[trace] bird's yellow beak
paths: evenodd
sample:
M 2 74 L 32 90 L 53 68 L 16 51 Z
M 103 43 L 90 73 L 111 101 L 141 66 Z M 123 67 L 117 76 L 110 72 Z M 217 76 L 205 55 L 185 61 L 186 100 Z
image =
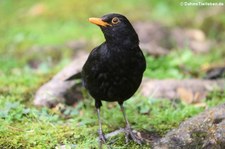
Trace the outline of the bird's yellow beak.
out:
M 89 18 L 89 22 L 90 22 L 97 25 L 105 27 L 107 26 L 111 26 L 112 25 L 104 21 L 100 18 Z

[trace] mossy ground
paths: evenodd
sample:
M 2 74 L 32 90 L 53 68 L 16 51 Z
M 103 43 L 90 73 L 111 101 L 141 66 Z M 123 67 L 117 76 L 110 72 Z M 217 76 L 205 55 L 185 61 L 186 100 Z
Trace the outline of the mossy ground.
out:
M 106 2 L 102 0 L 93 2 L 87 0 L 79 1 L 75 0 L 66 2 L 58 0 L 52 1 L 42 1 L 26 0 L 18 2 L 12 0 L 0 1 L 0 31 L 1 35 L 0 40 L 0 148 L 54 148 L 61 145 L 75 146 L 78 148 L 93 148 L 98 147 L 97 136 L 97 118 L 93 100 L 88 97 L 83 100 L 73 107 L 66 106 L 61 110 L 36 107 L 32 105 L 33 97 L 37 89 L 48 80 L 57 72 L 71 61 L 73 50 L 64 47 L 45 52 L 31 49 L 35 46 L 41 47 L 50 46 L 60 46 L 71 40 L 84 39 L 89 41 L 91 47 L 100 43 L 103 39 L 99 29 L 86 21 L 89 16 L 98 16 L 110 12 L 119 12 L 127 15 L 132 21 L 139 20 L 148 20 L 159 21 L 170 26 L 179 25 L 190 28 L 193 27 L 201 27 L 204 31 L 206 27 L 192 21 L 196 14 L 207 8 L 205 7 L 181 7 L 178 1 L 172 1 L 168 2 L 155 0 L 151 1 L 146 0 L 141 2 L 132 0 L 116 1 L 110 0 Z M 126 111 L 132 127 L 138 130 L 145 130 L 163 135 L 171 129 L 177 126 L 182 121 L 204 110 L 204 108 L 200 108 L 180 102 L 141 97 L 138 93 L 125 103 Z M 169 55 L 157 58 L 149 56 L 146 56 L 148 67 L 145 73 L 145 77 L 156 78 L 160 79 L 171 78 L 179 79 L 205 76 L 200 70 L 204 65 L 222 63 L 224 60 L 224 44 L 221 43 L 206 54 L 201 54 L 197 55 L 186 49 L 181 49 L 175 50 Z M 111 103 L 104 103 L 102 109 L 103 128 L 106 133 L 124 126 L 123 118 L 118 105 Z M 215 92 L 205 99 L 206 105 L 213 106 L 225 101 L 223 92 Z M 220 40 L 225 39 L 224 35 L 221 30 L 213 28 L 208 28 L 207 35 L 211 40 Z M 118 139 L 113 146 L 115 148 L 140 148 L 135 143 L 124 144 L 124 135 L 118 137 L 112 139 Z M 220 24 L 220 29 L 225 27 L 224 17 L 218 15 L 216 21 Z M 180 66 L 187 68 L 190 73 L 184 73 Z M 37 67 L 32 67 L 32 63 L 38 63 Z M 218 35 L 213 34 L 215 31 Z

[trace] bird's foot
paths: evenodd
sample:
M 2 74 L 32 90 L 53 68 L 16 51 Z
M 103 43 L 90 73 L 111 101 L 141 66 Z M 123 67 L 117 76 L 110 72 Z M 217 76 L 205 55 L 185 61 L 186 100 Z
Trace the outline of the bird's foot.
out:
M 139 137 L 138 136 L 136 132 L 133 132 L 136 130 L 132 130 L 130 126 L 126 126 L 125 130 L 124 128 L 125 133 L 126 143 L 128 143 L 131 138 L 132 140 L 140 145 L 142 145 L 142 139 Z
M 106 143 L 106 138 L 104 134 L 101 130 L 98 130 L 99 136 L 99 141 L 102 145 L 102 143 Z
M 111 146 L 107 144 L 106 140 L 107 142 L 107 140 L 104 134 L 101 130 L 98 131 L 99 135 L 99 149 L 102 149 L 102 145 L 105 144 L 106 144 L 107 148 L 110 149 L 111 149 Z

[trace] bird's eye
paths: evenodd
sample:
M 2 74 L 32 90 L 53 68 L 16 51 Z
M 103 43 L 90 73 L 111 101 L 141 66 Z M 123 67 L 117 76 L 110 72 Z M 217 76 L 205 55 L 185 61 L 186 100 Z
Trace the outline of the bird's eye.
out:
M 119 23 L 119 19 L 116 17 L 115 16 L 112 20 L 112 23 L 115 24 Z

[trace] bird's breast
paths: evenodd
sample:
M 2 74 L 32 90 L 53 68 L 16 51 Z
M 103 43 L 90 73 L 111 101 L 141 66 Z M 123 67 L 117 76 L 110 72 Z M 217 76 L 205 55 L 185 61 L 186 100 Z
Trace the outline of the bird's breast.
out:
M 83 69 L 83 73 L 84 83 L 89 92 L 95 99 L 100 100 L 112 101 L 125 100 L 131 97 L 136 91 L 141 83 L 143 72 L 145 68 L 145 61 L 143 55 L 140 50 L 135 51 L 131 51 L 113 50 L 109 49 L 105 52 L 106 48 L 102 48 L 100 52 L 97 53 L 97 55 L 91 55 L 91 56 L 85 65 Z

